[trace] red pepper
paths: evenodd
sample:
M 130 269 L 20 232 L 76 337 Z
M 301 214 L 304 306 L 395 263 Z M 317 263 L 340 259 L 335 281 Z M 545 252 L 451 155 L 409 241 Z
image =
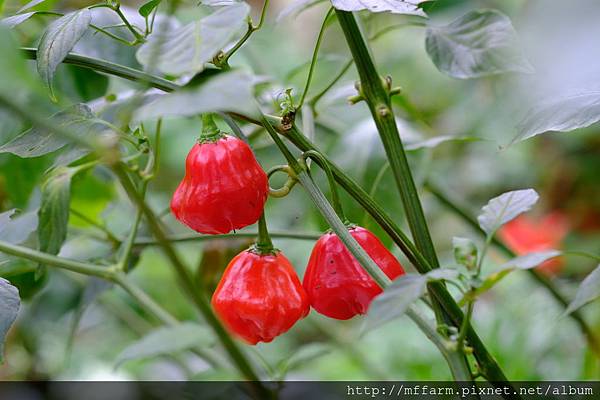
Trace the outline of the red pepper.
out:
M 350 319 L 358 314 L 365 314 L 370 303 L 382 290 L 363 268 L 334 233 L 327 233 L 318 240 L 313 249 L 305 274 L 303 284 L 308 295 L 312 307 L 318 312 L 329 317 L 342 320 Z M 353 227 L 348 231 L 389 278 L 393 280 L 404 273 L 402 266 L 390 252 L 373 233 L 362 227 Z
M 254 345 L 259 342 L 269 342 L 279 335 L 287 331 L 300 319 L 304 318 L 309 312 L 310 308 L 307 296 L 295 271 L 288 260 L 281 252 L 277 251 L 273 254 L 258 254 L 251 249 L 238 254 L 228 265 L 218 286 L 213 295 L 211 303 L 216 313 L 228 329 L 247 342 Z
M 509 248 L 519 255 L 523 255 L 530 252 L 535 252 L 555 249 L 556 250 L 561 248 L 562 242 L 569 230 L 569 223 L 567 218 L 562 212 L 556 211 L 539 218 L 534 218 L 525 214 L 521 215 L 504 225 L 498 232 L 500 238 Z M 563 261 L 559 258 L 553 258 L 541 264 L 537 270 L 548 276 L 552 276 L 558 274 L 564 266 Z
M 177 219 L 197 232 L 208 234 L 226 233 L 253 224 L 259 219 L 268 195 L 268 182 L 266 174 L 257 161 L 250 147 L 241 140 L 230 136 L 221 135 L 217 140 L 195 144 L 186 158 L 186 174 L 174 194 L 171 203 L 171 209 Z

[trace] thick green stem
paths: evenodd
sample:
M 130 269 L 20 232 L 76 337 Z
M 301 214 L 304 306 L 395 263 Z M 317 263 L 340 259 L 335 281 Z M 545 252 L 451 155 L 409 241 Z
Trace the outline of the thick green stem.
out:
M 351 51 L 360 79 L 361 94 L 366 100 L 377 127 L 387 155 L 405 209 L 406 217 L 417 247 L 435 269 L 439 266 L 437 256 L 434 249 L 418 194 L 396 124 L 388 92 L 383 81 L 377 71 L 370 53 L 353 14 L 349 12 L 337 10 L 337 16 Z

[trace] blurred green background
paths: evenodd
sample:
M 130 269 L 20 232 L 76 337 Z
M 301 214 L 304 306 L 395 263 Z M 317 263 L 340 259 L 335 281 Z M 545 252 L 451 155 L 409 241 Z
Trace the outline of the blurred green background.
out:
M 449 134 L 481 138 L 474 142 L 447 142 L 435 148 L 411 152 L 410 161 L 419 184 L 430 178 L 470 207 L 475 214 L 490 198 L 508 190 L 533 187 L 542 197 L 533 214 L 562 209 L 569 217 L 572 227 L 563 248 L 600 253 L 600 137 L 597 126 L 564 134 L 550 133 L 510 146 L 517 124 L 532 105 L 558 96 L 600 89 L 600 54 L 596 46 L 600 31 L 600 4 L 594 0 L 564 2 L 537 0 L 439 0 L 428 9 L 433 22 L 443 24 L 473 9 L 496 8 L 511 17 L 525 54 L 537 72 L 531 75 L 512 74 L 474 80 L 456 80 L 437 71 L 424 50 L 424 29 L 416 26 L 394 31 L 378 39 L 372 47 L 381 72 L 392 77 L 404 92 L 394 100 L 403 140 Z M 231 377 L 230 373 L 210 371 L 198 356 L 187 354 L 114 364 L 119 353 L 152 327 L 151 320 L 121 290 L 95 280 L 53 269 L 42 283 L 32 283 L 32 274 L 8 275 L 23 262 L 11 259 L 0 264 L 0 273 L 19 286 L 23 297 L 27 297 L 6 344 L 6 362 L 0 366 L 0 379 L 214 379 Z M 314 312 L 272 343 L 243 348 L 258 365 L 282 366 L 287 361 L 297 362 L 287 379 L 450 379 L 449 371 L 435 348 L 406 317 L 361 336 L 361 317 L 348 321 L 331 321 Z M 509 276 L 476 304 L 473 324 L 511 380 L 600 379 L 600 367 L 574 322 L 560 317 L 562 310 L 548 293 L 520 271 Z M 296 95 L 302 90 L 316 36 L 328 5 L 323 3 L 276 24 L 277 14 L 288 2 L 274 1 L 268 15 L 268 23 L 231 59 L 232 64 L 272 78 L 272 93 L 292 86 Z M 315 140 L 368 191 L 386 159 L 365 104 L 346 104 L 357 75 L 353 67 L 319 104 Z M 126 235 L 132 221 L 132 207 L 106 171 L 99 168 L 78 178 L 72 189 L 72 209 L 106 225 L 118 238 Z M 202 128 L 199 118 L 171 118 L 164 123 L 159 176 L 150 185 L 149 200 L 158 212 L 165 210 L 183 172 L 185 156 Z M 52 164 L 52 157 L 26 159 L 0 154 L 0 211 L 16 208 L 33 211 L 39 203 L 40 176 Z M 199 319 L 180 291 L 169 264 L 157 248 L 140 248 L 139 259 L 131 277 L 162 305 L 181 319 Z M 130 90 L 130 83 L 75 67 L 60 65 L 56 85 L 65 104 L 89 101 Z M 267 213 L 269 228 L 319 233 L 327 227 L 301 189 L 297 187 L 288 198 L 268 200 Z M 453 265 L 452 236 L 480 237 L 424 190 L 422 199 L 442 265 Z M 245 244 L 221 241 L 178 243 L 178 250 L 195 272 L 216 279 L 228 260 Z M 102 261 L 113 252 L 89 223 L 71 214 L 69 239 L 59 255 L 79 259 Z M 312 88 L 314 94 L 324 86 L 349 57 L 341 30 L 334 24 L 326 33 Z M 76 52 L 139 68 L 132 49 L 90 32 L 76 47 Z M 595 263 L 585 258 L 566 257 L 564 270 L 552 280 L 570 297 Z M 376 189 L 375 197 L 394 218 L 404 226 L 402 206 L 389 170 Z M 276 239 L 275 245 L 283 250 L 302 277 L 313 242 Z M 252 146 L 265 169 L 284 161 L 265 134 L 252 134 Z M 37 16 L 15 29 L 15 36 L 22 46 L 34 46 L 49 19 Z M 389 247 L 391 242 L 351 199 L 343 197 L 345 209 L 351 220 L 375 231 Z M 19 134 L 20 123 L 8 115 L 0 115 L 0 144 Z M 207 12 L 190 1 L 182 3 L 176 17 L 187 22 Z M 396 23 L 405 16 L 377 15 L 364 22 L 367 31 Z M 66 10 L 89 4 L 81 2 L 48 0 L 37 9 Z M 600 306 L 597 302 L 582 310 L 595 331 L 600 334 Z M 491 271 L 506 260 L 500 253 L 492 252 L 485 268 Z M 7 0 L 2 7 L 2 16 L 13 15 L 22 4 Z M 164 219 L 173 232 L 190 232 L 167 214 Z M 127 2 L 126 12 L 134 21 L 138 4 Z M 396 248 L 392 248 L 407 270 L 413 269 Z M 252 0 L 253 16 L 259 12 L 262 3 Z M 316 173 L 320 187 L 328 191 L 325 179 Z M 143 225 L 141 236 L 151 236 Z

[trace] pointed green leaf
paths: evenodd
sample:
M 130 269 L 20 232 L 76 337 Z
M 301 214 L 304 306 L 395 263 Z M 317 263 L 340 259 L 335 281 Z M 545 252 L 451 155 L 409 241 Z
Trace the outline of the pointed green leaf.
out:
M 511 72 L 531 73 L 534 69 L 525 58 L 519 48 L 516 33 L 509 18 L 505 15 L 495 10 L 482 10 L 478 11 L 472 11 L 457 19 L 445 26 L 428 28 L 426 34 L 426 50 L 436 67 L 441 71 L 455 78 L 464 79 L 481 77 L 496 74 Z
M 394 280 L 384 291 L 384 292 L 375 298 L 370 305 L 363 328 L 363 332 L 371 330 L 403 315 L 412 304 L 425 294 L 427 279 L 424 275 L 410 274 L 406 274 Z
M 40 251 L 46 252 L 52 254 L 58 254 L 59 251 L 66 238 L 69 215 L 71 179 L 78 170 L 74 168 L 60 167 L 51 171 L 46 177 L 41 188 L 42 195 L 41 204 L 38 214 L 39 219 L 38 238 Z
M 512 142 L 522 141 L 543 133 L 552 131 L 557 132 L 566 132 L 581 128 L 587 127 L 600 121 L 600 92 L 589 92 L 572 96 L 553 99 L 538 106 L 528 111 L 525 118 L 517 125 L 518 133 Z
M 159 6 L 162 0 L 150 0 L 141 6 L 138 11 L 140 15 L 146 18 L 147 17 L 151 14 L 153 10 Z
M 0 213 L 0 240 L 6 242 L 14 244 L 19 244 L 25 241 L 33 231 L 35 231 L 37 227 L 38 219 L 35 212 L 29 212 L 15 216 L 16 210 L 15 209 Z
M 37 69 L 44 82 L 50 90 L 50 94 L 54 98 L 52 85 L 53 77 L 57 67 L 64 59 L 87 30 L 91 22 L 91 13 L 89 9 L 85 8 L 65 15 L 51 23 L 44 33 L 40 40 L 38 47 L 37 62 Z
M 600 298 L 600 265 L 598 265 L 581 283 L 574 299 L 569 305 L 564 314 L 569 314 L 590 302 Z
M 419 4 L 424 2 L 424 0 L 332 0 L 333 6 L 337 9 L 345 11 L 355 11 L 368 10 L 372 12 L 388 12 L 400 14 L 407 14 L 425 16 L 425 13 L 419 8 Z
M 9 17 L 0 20 L 0 25 L 3 25 L 9 28 L 13 28 L 18 25 L 24 22 L 30 18 L 36 13 L 34 12 L 26 12 L 28 13 L 19 14 Z
M 508 192 L 492 199 L 482 209 L 482 213 L 478 217 L 478 221 L 481 228 L 489 235 L 493 234 L 499 227 L 513 219 L 523 212 L 530 210 L 540 197 L 534 189 L 526 189 Z
M 539 265 L 548 260 L 561 255 L 561 252 L 556 250 L 549 250 L 537 252 L 529 253 L 525 255 L 517 257 L 504 264 L 503 267 L 507 268 L 512 267 L 519 269 L 530 269 L 535 267 Z
M 247 19 L 250 9 L 247 3 L 243 2 L 218 9 L 208 16 L 179 28 L 171 30 L 165 33 L 161 32 L 151 35 L 148 41 L 140 47 L 136 54 L 138 61 L 151 70 L 158 70 L 164 73 L 178 76 L 187 73 L 195 73 L 203 70 L 206 63 L 210 61 L 232 41 L 237 33 L 243 28 L 247 26 Z
M 12 140 L 0 147 L 0 153 L 11 153 L 23 158 L 38 157 L 55 151 L 65 146 L 70 141 L 63 136 L 58 135 L 53 132 L 40 127 L 34 127 L 27 130 Z M 98 134 L 104 129 L 95 119 L 96 117 L 88 106 L 84 104 L 77 104 L 53 115 L 49 118 L 50 122 L 60 127 L 68 129 L 75 134 L 83 136 Z
M 7 333 L 17 316 L 20 306 L 19 291 L 6 280 L 0 277 L 0 362 L 3 362 L 4 347 L 4 343 Z
M 233 71 L 219 74 L 199 86 L 183 89 L 179 91 L 160 96 L 138 109 L 134 118 L 139 121 L 169 116 L 192 116 L 208 112 L 227 111 L 239 113 L 243 115 L 257 117 L 258 110 L 253 93 L 253 77 L 241 71 Z

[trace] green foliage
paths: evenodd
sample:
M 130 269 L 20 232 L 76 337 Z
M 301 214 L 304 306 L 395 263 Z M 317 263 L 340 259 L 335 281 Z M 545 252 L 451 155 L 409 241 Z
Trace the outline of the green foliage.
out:
M 518 216 L 518 215 L 531 209 L 540 197 L 534 189 L 525 189 L 508 192 L 492 199 L 482 208 L 482 212 L 478 217 L 478 221 L 481 229 L 491 236 L 503 225 Z
M 0 308 L 2 312 L 0 315 L 0 362 L 3 362 L 4 358 L 4 342 L 7 333 L 17 316 L 20 306 L 20 302 L 18 290 L 7 281 L 4 279 L 0 278 Z
M 484 76 L 509 72 L 520 72 L 529 73 L 533 72 L 533 68 L 523 56 L 517 45 L 516 33 L 508 17 L 495 10 L 486 10 L 482 11 L 473 11 L 455 20 L 448 25 L 440 27 L 431 27 L 427 28 L 426 49 L 433 62 L 439 70 L 453 77 L 462 79 L 483 77 Z
M 57 67 L 80 39 L 88 28 L 91 22 L 91 12 L 87 9 L 83 9 L 64 15 L 55 21 L 47 28 L 42 37 L 38 46 L 37 67 L 38 71 L 44 82 L 49 88 L 51 97 L 54 98 L 53 85 L 53 78 Z
M 593 301 L 600 297 L 600 264 L 583 280 L 579 287 L 574 300 L 569 305 L 564 314 L 569 314 L 588 303 Z

